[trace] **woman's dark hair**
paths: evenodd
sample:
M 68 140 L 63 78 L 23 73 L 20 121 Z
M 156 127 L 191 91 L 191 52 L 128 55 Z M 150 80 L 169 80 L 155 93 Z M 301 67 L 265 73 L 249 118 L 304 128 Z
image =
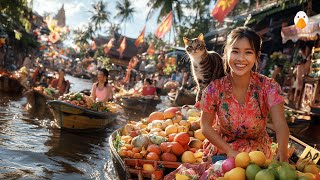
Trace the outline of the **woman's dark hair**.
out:
M 105 83 L 104 84 L 105 88 L 106 87 L 108 83 L 108 79 L 109 73 L 107 69 L 103 68 L 99 68 L 98 71 L 102 72 L 107 79 Z M 99 82 L 97 82 L 97 86 L 98 86 Z
M 145 81 L 151 85 L 152 85 L 152 80 L 150 78 L 146 78 Z
M 224 68 L 226 73 L 228 73 L 230 72 L 230 68 L 228 67 L 227 58 L 228 51 L 231 46 L 238 40 L 244 38 L 248 39 L 249 42 L 254 51 L 257 58 L 256 69 L 259 62 L 259 53 L 261 50 L 262 42 L 261 38 L 255 31 L 250 28 L 246 27 L 239 27 L 229 32 L 231 33 L 227 36 L 227 40 L 224 47 L 224 57 L 223 55 L 224 61 Z

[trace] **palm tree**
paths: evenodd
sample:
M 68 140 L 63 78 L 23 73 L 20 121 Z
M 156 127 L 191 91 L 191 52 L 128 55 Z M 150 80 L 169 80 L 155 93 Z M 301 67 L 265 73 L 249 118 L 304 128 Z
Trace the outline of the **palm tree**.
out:
M 110 12 L 106 10 L 106 6 L 101 0 L 94 4 L 92 6 L 94 10 L 92 11 L 88 11 L 92 13 L 92 17 L 90 19 L 94 24 L 94 30 L 101 29 L 101 24 L 105 23 L 110 21 Z
M 133 17 L 133 15 L 136 11 L 132 6 L 132 4 L 130 0 L 120 0 L 122 1 L 117 1 L 116 6 L 117 11 L 118 11 L 115 17 L 117 17 L 121 18 L 121 22 L 123 22 L 125 23 L 124 30 L 124 36 L 125 34 L 126 28 L 126 24 L 127 20 L 131 21 Z
M 113 33 L 118 33 L 120 30 L 120 25 L 116 23 L 111 23 L 107 31 L 105 32 L 108 33 L 109 36 L 113 36 L 115 34 Z
M 84 28 L 78 28 L 78 29 L 73 31 L 74 35 L 75 33 L 74 43 L 80 46 L 83 45 L 90 43 L 88 41 L 88 40 L 93 39 L 94 32 L 93 28 L 91 24 L 87 25 L 89 26 L 84 26 Z
M 183 17 L 182 9 L 185 5 L 185 7 L 189 5 L 191 3 L 187 0 L 149 0 L 149 2 L 147 4 L 148 8 L 149 6 L 150 8 L 149 12 L 147 16 L 147 20 L 154 14 L 155 10 L 160 9 L 160 14 L 158 17 L 158 21 L 160 21 L 160 19 L 166 16 L 170 11 L 174 10 L 174 15 L 177 15 L 178 19 L 178 21 L 181 21 L 182 15 Z

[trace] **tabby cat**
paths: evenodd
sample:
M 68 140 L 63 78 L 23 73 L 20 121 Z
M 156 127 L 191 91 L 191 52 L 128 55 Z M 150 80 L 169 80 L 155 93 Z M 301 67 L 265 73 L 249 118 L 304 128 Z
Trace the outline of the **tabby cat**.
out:
M 224 76 L 225 74 L 223 65 L 223 61 L 219 54 L 213 51 L 207 51 L 204 40 L 203 34 L 201 33 L 197 38 L 189 39 L 185 37 L 183 37 L 184 42 L 186 51 L 189 56 L 191 64 L 192 73 L 195 81 L 197 85 L 198 90 L 196 98 L 196 102 L 200 101 L 202 94 L 203 89 L 205 89 L 212 80 L 218 79 Z

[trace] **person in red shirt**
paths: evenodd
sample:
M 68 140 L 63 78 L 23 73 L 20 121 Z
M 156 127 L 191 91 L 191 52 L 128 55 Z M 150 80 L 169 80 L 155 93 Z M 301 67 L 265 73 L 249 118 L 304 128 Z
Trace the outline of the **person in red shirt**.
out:
M 66 70 L 62 69 L 60 70 L 59 71 L 59 78 L 57 79 L 55 79 L 51 82 L 50 87 L 54 88 L 58 90 L 59 90 L 59 94 L 62 95 L 69 92 L 70 84 L 70 82 L 64 78 L 65 76 L 65 71 Z
M 142 95 L 145 96 L 157 96 L 157 94 L 155 86 L 152 85 L 152 80 L 148 78 L 146 78 L 144 82 L 144 85 L 142 89 Z

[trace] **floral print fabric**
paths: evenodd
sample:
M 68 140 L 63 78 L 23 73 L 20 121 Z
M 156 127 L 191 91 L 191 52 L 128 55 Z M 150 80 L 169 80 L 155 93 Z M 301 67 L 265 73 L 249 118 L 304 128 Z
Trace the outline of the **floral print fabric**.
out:
M 266 131 L 266 127 L 268 119 L 268 113 L 271 107 L 283 102 L 284 100 L 282 95 L 280 86 L 272 79 L 257 73 L 252 72 L 251 75 L 248 90 L 247 90 L 244 104 L 239 103 L 232 93 L 232 87 L 230 75 L 228 75 L 220 79 L 211 82 L 205 90 L 204 90 L 202 98 L 199 105 L 202 111 L 210 113 L 216 113 L 216 117 L 213 123 L 213 127 L 230 146 L 235 150 L 241 152 L 245 151 L 248 152 L 255 150 L 259 150 L 265 153 L 270 159 L 271 155 L 270 147 L 272 142 Z M 207 140 L 204 141 L 204 148 L 205 160 L 208 160 L 208 157 L 217 154 L 218 150 Z

